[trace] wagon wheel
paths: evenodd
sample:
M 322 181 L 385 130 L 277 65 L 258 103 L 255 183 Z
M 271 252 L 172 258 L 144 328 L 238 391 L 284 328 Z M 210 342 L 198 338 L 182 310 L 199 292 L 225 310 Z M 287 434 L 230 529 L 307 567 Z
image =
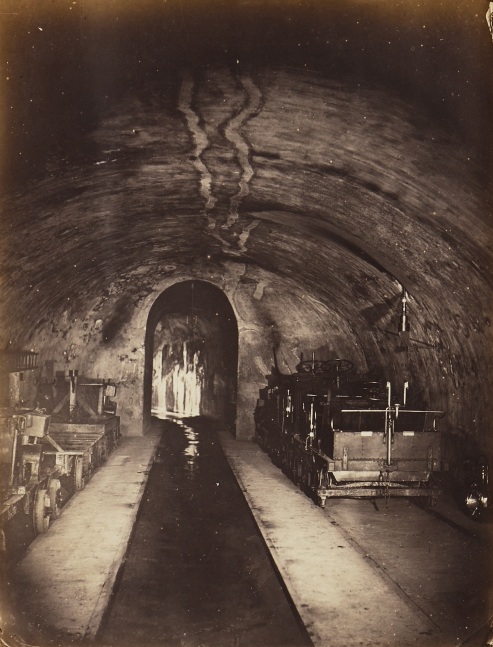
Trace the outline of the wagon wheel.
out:
M 83 489 L 85 485 L 83 473 L 83 458 L 80 456 L 76 456 L 74 462 L 71 475 L 72 479 L 72 487 L 74 491 L 79 491 Z
M 310 465 L 307 465 L 306 467 L 304 479 L 305 485 L 309 491 L 312 488 L 313 484 L 313 477 L 312 470 Z
M 298 457 L 295 457 L 293 461 L 293 480 L 296 485 L 300 485 L 301 481 L 300 474 L 301 476 L 301 466 Z
M 50 501 L 51 515 L 52 520 L 56 519 L 60 516 L 61 498 L 61 485 L 59 479 L 52 479 L 49 486 L 48 491 Z
M 315 464 L 313 463 L 308 466 L 308 487 L 311 493 L 316 493 L 318 490 L 319 484 L 318 471 Z
M 293 482 L 296 483 L 297 467 L 297 462 L 295 457 L 291 455 L 290 460 L 288 466 L 288 474 Z
M 33 522 L 34 530 L 36 534 L 44 533 L 48 530 L 51 518 L 51 514 L 50 497 L 47 489 L 40 488 L 35 491 L 33 510 Z
M 318 488 L 317 469 L 316 471 L 315 465 L 311 465 L 308 470 L 308 487 L 311 492 L 316 492 Z
M 289 478 L 292 480 L 292 475 L 293 473 L 291 468 L 291 464 L 289 452 L 288 454 L 287 452 L 281 464 L 281 469 L 284 474 Z
M 298 472 L 297 470 L 298 478 L 297 483 L 300 489 L 302 490 L 306 488 L 307 480 L 307 468 L 305 460 L 301 456 L 298 463 Z

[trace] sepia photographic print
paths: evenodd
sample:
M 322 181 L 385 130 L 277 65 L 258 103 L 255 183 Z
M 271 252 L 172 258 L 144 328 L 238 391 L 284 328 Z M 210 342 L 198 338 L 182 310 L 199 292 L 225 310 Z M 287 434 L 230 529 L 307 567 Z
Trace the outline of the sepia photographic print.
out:
M 0 647 L 486 647 L 493 644 L 492 577 L 493 520 L 489 468 L 493 463 L 492 354 L 493 3 L 482 0 L 0 0 Z

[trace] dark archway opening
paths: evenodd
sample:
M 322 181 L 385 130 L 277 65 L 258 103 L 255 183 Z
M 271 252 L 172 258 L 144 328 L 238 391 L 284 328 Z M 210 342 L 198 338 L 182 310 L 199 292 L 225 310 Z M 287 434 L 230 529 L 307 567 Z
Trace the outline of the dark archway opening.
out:
M 203 415 L 222 420 L 229 428 L 234 427 L 236 416 L 238 353 L 238 330 L 236 318 L 230 303 L 222 291 L 212 284 L 199 280 L 188 280 L 175 284 L 167 289 L 157 298 L 150 311 L 147 324 L 145 343 L 144 404 L 144 429 L 146 429 L 152 416 L 163 418 L 171 415 L 184 416 Z

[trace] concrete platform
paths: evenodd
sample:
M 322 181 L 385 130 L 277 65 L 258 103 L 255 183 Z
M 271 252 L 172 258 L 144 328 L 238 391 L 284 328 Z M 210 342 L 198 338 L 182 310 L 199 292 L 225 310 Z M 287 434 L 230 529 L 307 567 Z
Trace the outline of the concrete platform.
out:
M 92 639 L 96 634 L 111 595 L 118 571 L 126 552 L 160 436 L 158 432 L 142 437 L 127 437 L 122 439 L 103 467 L 97 470 L 87 485 L 64 506 L 62 514 L 51 526 L 48 533 L 36 537 L 9 579 L 11 606 L 9 617 L 3 618 L 4 638 L 7 632 L 37 645 L 45 635 L 63 645 L 67 644 L 67 639 Z
M 255 519 L 295 605 L 315 646 L 343 647 L 347 645 L 437 646 L 436 627 L 422 611 L 408 600 L 394 583 L 375 568 L 372 562 L 359 553 L 321 509 L 314 504 L 272 464 L 268 456 L 254 443 L 237 442 L 225 433 L 220 433 L 221 441 L 231 466 L 249 503 Z

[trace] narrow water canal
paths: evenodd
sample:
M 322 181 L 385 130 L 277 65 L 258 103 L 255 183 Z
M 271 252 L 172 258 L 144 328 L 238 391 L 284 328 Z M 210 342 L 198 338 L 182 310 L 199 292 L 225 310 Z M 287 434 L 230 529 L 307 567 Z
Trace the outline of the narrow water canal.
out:
M 244 498 L 226 460 L 211 422 L 197 418 L 186 422 L 156 421 L 163 429 L 161 443 L 149 479 L 133 537 L 117 588 L 99 638 L 101 644 L 116 647 L 175 647 L 300 647 L 312 644 L 300 625 L 272 565 Z

